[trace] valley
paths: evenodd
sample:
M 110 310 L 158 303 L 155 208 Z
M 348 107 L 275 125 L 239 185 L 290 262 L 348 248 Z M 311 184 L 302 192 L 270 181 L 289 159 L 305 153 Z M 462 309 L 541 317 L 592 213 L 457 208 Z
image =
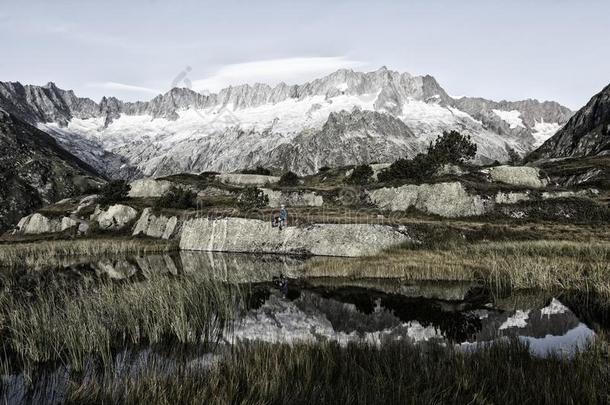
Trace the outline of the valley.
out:
M 0 193 L 0 398 L 7 403 L 419 403 L 550 403 L 608 403 L 610 308 L 610 163 L 608 156 L 608 86 L 576 113 L 554 101 L 501 101 L 449 96 L 432 76 L 415 76 L 382 68 L 366 73 L 345 69 L 300 85 L 239 85 L 208 95 L 177 87 L 146 102 L 125 102 L 106 96 L 98 103 L 53 85 L 37 86 L 0 82 L 0 126 L 4 188 Z

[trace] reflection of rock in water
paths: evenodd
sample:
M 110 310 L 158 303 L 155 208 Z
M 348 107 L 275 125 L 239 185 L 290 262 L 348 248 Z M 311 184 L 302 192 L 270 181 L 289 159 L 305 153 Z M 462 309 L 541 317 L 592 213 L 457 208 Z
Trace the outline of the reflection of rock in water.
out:
M 303 264 L 305 259 L 294 257 L 274 255 L 230 254 L 208 252 L 207 253 L 182 251 L 180 254 L 183 268 L 185 273 L 203 272 L 210 275 L 210 277 L 221 281 L 226 281 L 238 283 L 269 281 L 275 276 L 282 274 L 292 277 L 298 276 L 298 267 Z
M 126 279 L 130 278 L 140 271 L 136 265 L 125 259 L 104 259 L 102 260 L 92 262 L 91 265 L 98 277 L 106 276 L 112 279 Z
M 54 270 L 71 271 L 77 276 L 93 275 L 99 278 L 108 278 L 114 280 L 130 279 L 137 276 L 145 279 L 157 275 L 176 275 L 181 273 L 190 274 L 194 273 L 203 274 L 215 280 L 242 283 L 269 281 L 274 277 L 283 274 L 292 277 L 299 276 L 298 268 L 305 262 L 303 258 L 274 255 L 233 254 L 205 252 L 174 252 L 170 253 L 138 255 L 112 256 L 96 258 L 85 258 L 79 257 L 65 258 L 48 268 Z M 22 273 L 30 273 L 23 268 Z
M 178 255 L 162 254 L 152 254 L 154 255 L 137 256 L 135 259 L 141 270 L 147 278 L 155 274 L 167 274 L 176 275 L 179 273 L 180 259 Z

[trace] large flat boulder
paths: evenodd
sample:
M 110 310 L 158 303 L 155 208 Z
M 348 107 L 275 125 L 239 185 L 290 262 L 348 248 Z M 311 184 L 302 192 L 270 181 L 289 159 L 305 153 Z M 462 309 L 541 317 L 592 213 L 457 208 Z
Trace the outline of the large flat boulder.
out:
M 139 197 L 143 198 L 160 197 L 172 187 L 173 183 L 169 181 L 165 180 L 145 179 L 140 179 L 134 181 L 130 183 L 131 188 L 129 192 L 129 197 Z
M 541 173 L 539 168 L 526 166 L 495 166 L 497 167 L 492 167 L 486 170 L 493 182 L 499 182 L 512 185 L 533 188 L 543 188 L 547 186 L 548 181 Z
M 371 224 L 315 224 L 305 227 L 287 227 L 280 231 L 278 228 L 273 228 L 269 222 L 255 219 L 235 218 L 225 218 L 216 220 L 204 218 L 196 218 L 184 222 L 179 246 L 183 250 L 199 250 L 217 252 L 239 252 L 318 255 L 323 256 L 343 256 L 352 257 L 372 255 L 386 249 L 412 240 L 405 228 Z
M 482 196 L 470 194 L 459 181 L 432 184 L 408 185 L 392 188 L 384 188 L 373 190 L 367 192 L 370 199 L 379 209 L 393 211 L 405 211 L 412 207 L 424 212 L 445 217 L 461 217 L 482 215 L 491 208 L 493 202 Z

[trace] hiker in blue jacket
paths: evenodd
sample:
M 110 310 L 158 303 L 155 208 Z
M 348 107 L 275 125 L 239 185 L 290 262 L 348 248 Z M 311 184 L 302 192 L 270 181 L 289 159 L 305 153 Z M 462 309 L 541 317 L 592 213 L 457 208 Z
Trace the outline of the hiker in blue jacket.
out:
M 285 227 L 287 223 L 288 215 L 285 205 L 282 204 L 281 207 L 279 217 L 279 230 L 282 230 L 284 226 Z

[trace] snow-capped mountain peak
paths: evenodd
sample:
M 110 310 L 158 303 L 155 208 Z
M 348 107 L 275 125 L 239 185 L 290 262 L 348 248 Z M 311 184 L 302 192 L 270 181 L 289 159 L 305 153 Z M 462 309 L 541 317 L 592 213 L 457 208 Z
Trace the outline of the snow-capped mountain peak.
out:
M 123 102 L 113 97 L 105 97 L 98 103 L 58 88 L 52 82 L 43 87 L 22 85 L 18 83 L 0 83 L 0 106 L 55 136 L 66 148 L 97 168 L 114 176 L 120 176 L 122 170 L 107 162 L 109 156 L 138 169 L 130 174 L 141 172 L 147 175 L 162 175 L 185 171 L 196 172 L 207 170 L 235 170 L 256 165 L 270 166 L 303 174 L 312 172 L 321 166 L 391 161 L 400 156 L 415 154 L 444 131 L 454 129 L 472 136 L 479 146 L 478 161 L 505 159 L 508 146 L 522 152 L 529 151 L 567 121 L 573 112 L 557 103 L 529 100 L 514 102 L 495 102 L 483 99 L 465 97 L 458 99 L 451 98 L 432 76 L 416 76 L 383 68 L 370 72 L 360 72 L 344 69 L 300 85 L 279 84 L 272 86 L 262 83 L 231 86 L 216 93 L 202 94 L 187 88 L 175 88 L 146 102 Z M 94 144 L 100 153 L 90 152 Z M 91 154 L 105 157 L 92 159 Z

